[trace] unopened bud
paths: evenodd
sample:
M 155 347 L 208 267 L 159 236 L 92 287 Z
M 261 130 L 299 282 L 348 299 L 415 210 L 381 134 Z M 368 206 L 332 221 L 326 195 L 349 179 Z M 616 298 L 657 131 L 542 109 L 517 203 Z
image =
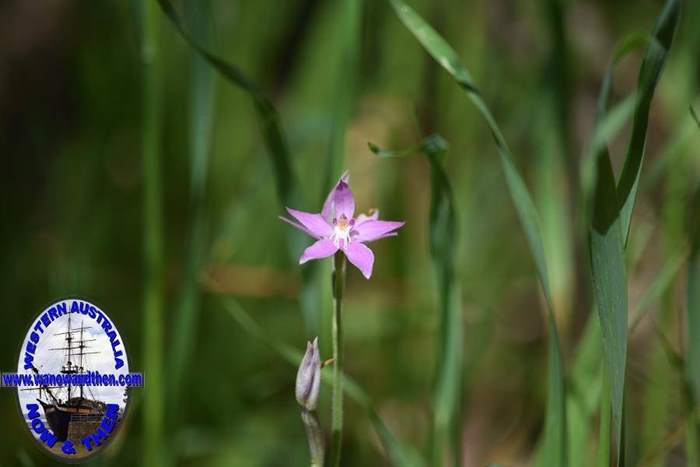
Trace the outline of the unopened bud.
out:
M 307 347 L 306 352 L 302 360 L 297 374 L 295 395 L 298 403 L 307 410 L 311 411 L 315 409 L 317 405 L 320 387 L 320 374 L 321 364 L 318 346 L 318 338 L 315 338 L 313 342 L 307 342 Z

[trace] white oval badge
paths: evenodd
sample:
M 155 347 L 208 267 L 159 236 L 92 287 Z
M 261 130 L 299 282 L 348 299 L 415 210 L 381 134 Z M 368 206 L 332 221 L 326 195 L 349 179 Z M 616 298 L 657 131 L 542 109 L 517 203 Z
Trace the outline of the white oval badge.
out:
M 88 301 L 80 299 L 65 299 L 52 304 L 42 311 L 30 326 L 22 345 L 16 373 L 2 373 L 2 386 L 17 387 L 20 409 L 32 436 L 41 447 L 60 460 L 74 462 L 85 460 L 100 452 L 114 438 L 126 412 L 130 387 L 143 386 L 143 376 L 139 373 L 130 373 L 127 355 L 123 340 L 114 323 L 103 310 Z

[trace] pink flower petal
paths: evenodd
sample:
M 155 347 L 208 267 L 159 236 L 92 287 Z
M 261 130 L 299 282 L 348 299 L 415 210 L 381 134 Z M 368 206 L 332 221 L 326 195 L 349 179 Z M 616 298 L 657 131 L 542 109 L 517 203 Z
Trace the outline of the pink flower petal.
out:
M 323 218 L 330 222 L 335 218 L 340 218 L 343 214 L 348 219 L 352 219 L 355 207 L 354 198 L 348 183 L 349 177 L 346 171 L 341 177 L 329 194 L 323 206 L 321 213 Z
M 368 220 L 360 224 L 356 224 L 353 230 L 358 233 L 352 237 L 353 241 L 360 242 L 364 242 L 373 241 L 393 234 L 395 230 L 403 226 L 405 222 L 399 221 L 390 221 Z
M 314 235 L 305 227 L 299 223 L 294 220 L 289 219 L 282 216 L 278 216 L 279 219 L 292 226 L 313 237 Z
M 349 242 L 343 250 L 349 261 L 358 268 L 366 279 L 371 278 L 374 260 L 374 254 L 368 247 L 361 243 Z
M 310 213 L 287 208 L 287 210 L 307 231 L 310 235 L 316 238 L 321 238 L 330 236 L 333 232 L 333 227 L 327 223 L 321 215 L 317 213 Z
M 319 259 L 331 256 L 338 250 L 338 248 L 333 241 L 326 239 L 322 239 L 317 241 L 305 250 L 299 260 L 299 264 L 303 264 L 310 260 Z
M 347 184 L 349 180 L 349 175 L 347 171 L 342 174 L 339 180 L 334 187 L 329 193 L 323 205 L 322 209 L 321 214 L 328 222 L 332 222 L 334 211 L 334 203 L 333 205 L 335 191 L 339 183 L 344 182 Z

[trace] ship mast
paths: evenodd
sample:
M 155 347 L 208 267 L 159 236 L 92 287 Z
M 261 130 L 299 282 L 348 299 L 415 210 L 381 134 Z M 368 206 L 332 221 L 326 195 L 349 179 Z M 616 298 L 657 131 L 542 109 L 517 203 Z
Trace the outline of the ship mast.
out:
M 71 316 L 69 313 L 68 318 L 68 328 L 66 337 L 67 347 L 67 365 L 62 371 L 63 374 L 69 374 L 73 373 L 72 368 L 72 345 L 71 345 L 73 338 L 71 331 Z M 67 402 L 71 400 L 71 384 L 68 384 L 67 391 Z
M 70 375 L 84 373 L 84 356 L 88 354 L 96 354 L 101 352 L 85 352 L 86 342 L 94 341 L 97 339 L 84 339 L 84 330 L 90 328 L 90 326 L 84 326 L 84 320 L 79 329 L 73 330 L 71 324 L 71 316 L 69 313 L 67 331 L 54 335 L 65 335 L 66 346 L 61 348 L 54 348 L 49 350 L 59 350 L 66 351 L 66 363 L 61 368 L 61 373 L 65 375 Z M 73 385 L 69 382 L 67 389 L 67 404 L 72 398 Z M 80 401 L 84 396 L 84 385 L 79 383 Z M 78 362 L 74 365 L 73 360 L 74 356 L 78 358 Z M 77 354 L 73 354 L 75 350 L 79 350 Z M 79 336 L 73 336 L 79 332 Z
M 83 335 L 84 327 L 84 321 L 81 321 L 80 334 L 79 347 L 80 351 L 79 358 L 79 372 L 84 372 L 83 362 L 84 352 L 84 347 L 85 347 Z M 81 401 L 83 398 L 83 386 L 81 383 L 80 388 L 80 395 Z

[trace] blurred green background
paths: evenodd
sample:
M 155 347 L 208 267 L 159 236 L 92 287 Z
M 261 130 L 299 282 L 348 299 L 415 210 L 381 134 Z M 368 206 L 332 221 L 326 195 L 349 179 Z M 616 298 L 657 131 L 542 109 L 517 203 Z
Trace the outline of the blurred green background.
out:
M 242 310 L 260 326 L 266 339 L 304 349 L 305 341 L 320 333 L 323 357 L 330 356 L 330 261 L 299 267 L 295 260 L 309 242 L 293 236 L 277 216 L 284 212 L 276 188 L 276 176 L 249 96 L 217 74 L 195 54 L 156 5 L 147 20 L 140 1 L 7 0 L 0 5 L 0 93 L 2 247 L 0 369 L 11 371 L 28 324 L 48 302 L 78 294 L 100 305 L 118 325 L 128 347 L 131 367 L 145 371 L 147 388 L 133 392 L 125 429 L 95 465 L 145 465 L 144 396 L 148 390 L 165 405 L 163 465 L 260 466 L 308 465 L 307 445 L 292 389 L 297 369 L 241 324 Z M 330 0 L 191 1 L 173 2 L 190 33 L 209 50 L 241 68 L 277 106 L 298 183 L 292 197 L 295 208 L 317 212 L 334 179 L 347 167 L 359 210 L 379 208 L 383 218 L 407 220 L 398 237 L 373 244 L 377 262 L 370 282 L 349 268 L 345 322 L 346 370 L 370 396 L 381 419 L 403 443 L 424 454 L 430 441 L 432 385 L 437 361 L 438 297 L 428 247 L 430 172 L 424 157 L 384 160 L 369 152 L 368 141 L 393 149 L 414 146 L 428 133 L 439 132 L 451 145 L 444 163 L 454 191 L 458 220 L 457 260 L 464 334 L 464 378 L 460 417 L 461 465 L 532 465 L 543 427 L 546 398 L 547 350 L 545 311 L 533 264 L 504 181 L 490 132 L 462 92 L 409 34 L 386 2 Z M 501 124 L 540 213 L 570 393 L 599 390 L 600 341 L 583 346 L 592 303 L 584 208 L 577 191 L 582 155 L 590 143 L 599 87 L 616 43 L 630 33 L 648 34 L 664 2 L 453 0 L 410 0 L 410 4 L 454 46 Z M 688 2 L 652 106 L 644 171 L 627 255 L 630 311 L 644 305 L 645 316 L 629 334 L 627 420 L 631 465 L 686 466 L 683 374 L 673 358 L 685 354 L 685 278 L 690 200 L 700 181 L 700 132 L 687 111 L 697 100 L 700 69 L 700 2 Z M 144 228 L 144 145 L 150 136 L 160 141 L 163 309 L 157 325 L 163 335 L 163 383 L 151 387 L 146 359 L 154 342 L 144 337 Z M 0 390 L 0 465 L 51 465 L 22 428 L 14 390 Z M 347 399 L 342 466 L 390 465 L 367 413 Z M 588 419 L 570 411 L 570 423 L 589 427 L 571 464 L 593 465 L 598 427 L 596 408 Z M 620 100 L 634 91 L 642 51 L 625 58 L 616 69 L 612 99 Z M 144 20 L 159 28 L 156 65 L 143 65 Z M 629 129 L 626 125 L 610 145 L 614 169 L 621 171 Z M 159 110 L 154 136 L 143 129 L 150 94 Z M 322 424 L 328 429 L 330 393 L 324 386 L 320 410 Z M 173 358 L 182 362 L 183 374 L 173 376 Z

